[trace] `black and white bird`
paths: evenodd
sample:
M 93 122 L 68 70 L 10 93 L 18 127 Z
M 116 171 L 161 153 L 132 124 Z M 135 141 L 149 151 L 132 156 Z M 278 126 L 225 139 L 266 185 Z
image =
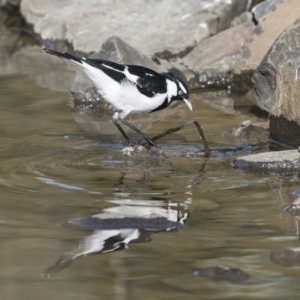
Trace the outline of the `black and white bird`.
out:
M 46 48 L 42 48 L 45 52 L 59 57 L 68 60 L 79 68 L 94 84 L 98 92 L 107 102 L 111 104 L 115 112 L 112 117 L 112 121 L 119 130 L 130 145 L 133 146 L 134 144 L 121 127 L 119 121 L 126 125 L 142 136 L 146 140 L 150 146 L 156 146 L 150 138 L 130 123 L 124 119 L 131 113 L 150 113 L 167 108 L 173 101 L 177 100 L 184 101 L 192 112 L 192 106 L 189 100 L 189 89 L 185 82 L 178 76 L 171 73 L 158 73 L 151 69 L 145 67 L 134 65 L 124 65 L 104 60 L 80 57 L 66 53 L 59 52 Z

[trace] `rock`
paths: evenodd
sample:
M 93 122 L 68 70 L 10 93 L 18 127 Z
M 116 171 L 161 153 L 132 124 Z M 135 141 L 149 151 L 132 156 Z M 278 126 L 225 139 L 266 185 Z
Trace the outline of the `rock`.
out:
M 214 267 L 209 267 L 201 269 L 196 270 L 194 273 L 195 276 L 200 276 L 205 278 L 216 282 L 223 281 L 228 281 L 232 283 L 240 283 L 245 281 L 251 277 L 246 273 L 240 269 L 238 268 L 229 267 L 229 268 L 221 266 L 212 266 Z
M 39 86 L 50 89 L 60 91 L 69 91 L 73 81 L 74 81 L 75 70 L 73 66 L 69 64 L 62 60 L 50 55 L 45 54 L 43 50 L 39 47 L 35 46 L 27 46 L 22 48 L 15 52 L 10 60 L 16 71 L 20 73 L 26 74 L 33 78 Z
M 76 72 L 76 68 L 70 63 L 56 57 L 46 54 L 37 46 L 28 45 L 18 49 L 17 44 L 19 40 L 18 35 L 14 36 L 4 27 L 0 29 L 3 34 L 0 38 L 0 49 L 3 39 L 3 50 L 0 54 L 0 64 L 2 67 L 0 73 L 5 74 L 18 73 L 24 73 L 35 79 L 36 82 L 39 86 L 59 91 L 69 91 L 71 86 L 71 92 L 74 98 L 78 103 L 91 105 L 94 102 L 98 102 L 102 99 L 94 87 L 93 83 L 84 75 L 80 72 Z M 159 72 L 165 72 L 170 71 L 180 76 L 185 79 L 190 75 L 188 70 L 180 64 L 157 59 L 153 60 L 136 50 L 116 36 L 108 39 L 103 45 L 100 52 L 92 55 L 90 57 L 111 60 L 119 63 L 134 64 L 142 65 L 153 69 Z
M 245 12 L 244 12 L 239 16 L 238 16 L 231 21 L 230 23 L 230 27 L 234 27 L 244 23 L 251 23 L 253 20 L 253 14 L 251 12 L 247 11 Z
M 289 267 L 300 266 L 300 248 L 285 248 L 285 249 L 274 252 L 269 255 L 269 259 L 274 263 L 282 265 L 286 267 Z
M 300 155 L 298 150 L 288 150 L 284 151 L 270 152 L 248 155 L 248 156 L 241 157 L 233 161 L 232 165 L 234 168 L 238 168 L 252 171 L 268 173 L 277 174 L 298 174 L 300 171 Z
M 1 0 L 0 5 L 0 7 L 2 7 L 15 6 L 16 7 L 20 5 L 21 0 Z
M 256 92 L 256 97 L 258 105 L 263 109 L 270 113 L 270 135 L 274 140 L 286 145 L 296 148 L 300 145 L 300 111 L 298 98 L 300 91 L 300 79 L 298 75 L 300 71 L 300 59 L 299 55 L 300 47 L 300 17 L 294 24 L 281 34 L 253 76 L 254 88 Z
M 278 142 L 284 146 L 289 146 L 293 148 L 298 148 L 300 145 L 300 128 L 299 123 L 293 120 L 290 121 L 283 116 L 276 117 L 276 116 L 271 115 L 270 118 L 270 135 L 272 139 Z
M 223 87 L 232 86 L 236 76 L 235 73 L 241 73 L 233 70 L 239 62 L 234 58 L 241 59 L 243 47 L 246 41 L 251 35 L 256 27 L 252 22 L 248 22 L 228 29 L 214 36 L 203 41 L 186 56 L 181 60 L 186 67 L 196 74 L 188 83 L 193 88 L 202 87 L 200 88 L 210 87 Z M 249 89 L 248 84 L 246 88 L 239 87 L 239 91 Z
M 77 0 L 78 1 L 68 0 L 63 1 L 55 0 L 45 2 L 37 0 L 21 0 L 21 12 L 28 23 L 33 25 L 34 32 L 44 41 L 65 41 L 75 50 L 87 54 L 99 51 L 99 46 L 111 36 L 116 34 L 136 49 L 148 55 L 156 54 L 161 58 L 167 58 L 184 55 L 193 47 L 202 40 L 228 27 L 231 20 L 245 10 L 249 1 L 243 0 L 221 1 L 217 0 L 205 1 L 191 0 L 183 1 L 179 0 L 169 1 L 145 1 L 136 0 L 128 2 L 116 0 L 109 1 Z
M 188 81 L 193 88 L 200 87 L 225 87 L 230 86 L 232 91 L 243 93 L 247 92 L 252 86 L 251 78 L 254 72 L 280 33 L 294 22 L 300 16 L 300 8 L 298 0 L 268 0 L 261 3 L 253 9 L 256 22 L 247 22 L 228 29 L 218 34 L 203 41 L 182 59 L 183 64 L 196 75 Z M 289 18 L 285 17 L 289 14 Z
M 240 124 L 238 128 L 235 128 L 229 131 L 222 134 L 222 137 L 228 139 L 232 140 L 232 143 L 239 146 L 244 145 L 260 146 L 269 144 L 269 131 L 266 129 L 256 125 L 252 124 L 251 121 L 247 120 Z
M 2 10 L 0 10 L 0 75 L 5 75 L 17 73 L 17 70 L 13 62 L 10 58 L 11 58 L 11 53 L 15 51 L 18 47 L 21 42 L 20 35 L 21 30 L 15 26 L 14 22 L 18 22 L 14 16 L 10 16 Z
M 236 114 L 236 108 L 241 106 L 244 107 L 251 107 L 254 105 L 252 101 L 252 96 L 248 95 L 249 94 L 242 95 L 231 93 L 226 90 L 219 89 L 217 90 L 211 90 L 201 91 L 201 93 L 193 93 L 193 97 L 199 101 L 206 103 L 215 109 L 216 109 L 227 114 Z

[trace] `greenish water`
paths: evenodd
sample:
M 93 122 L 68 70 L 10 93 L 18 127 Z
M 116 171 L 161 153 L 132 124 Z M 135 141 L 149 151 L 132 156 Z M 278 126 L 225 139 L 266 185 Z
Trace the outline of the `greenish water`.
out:
M 19 75 L 0 77 L 0 248 L 1 266 L 0 271 L 1 299 L 280 299 L 298 299 L 300 277 L 298 268 L 289 268 L 272 263 L 266 258 L 273 251 L 287 247 L 298 247 L 298 218 L 281 212 L 283 207 L 297 197 L 299 186 L 299 178 L 261 175 L 230 168 L 233 156 L 211 158 L 207 160 L 203 158 L 178 157 L 175 151 L 199 144 L 199 139 L 193 126 L 161 140 L 162 148 L 168 155 L 162 158 L 134 160 L 121 158 L 117 155 L 124 146 L 122 138 L 115 128 L 104 131 L 106 135 L 86 133 L 75 121 L 69 105 L 70 94 L 39 88 L 30 78 Z M 201 95 L 193 95 L 191 100 L 196 111 L 192 115 L 183 104 L 164 119 L 148 126 L 147 132 L 151 135 L 169 127 L 173 127 L 195 118 L 202 124 L 210 144 L 227 144 L 220 137 L 221 133 L 238 125 L 236 116 L 219 112 L 201 101 Z M 96 215 L 100 213 L 112 216 L 162 216 L 183 226 L 177 230 L 145 228 L 141 230 L 101 229 L 86 229 L 70 224 L 68 220 Z M 250 279 L 240 284 L 210 281 L 193 275 L 195 269 L 217 265 L 237 267 L 250 275 Z M 62 255 L 65 262 L 56 264 Z

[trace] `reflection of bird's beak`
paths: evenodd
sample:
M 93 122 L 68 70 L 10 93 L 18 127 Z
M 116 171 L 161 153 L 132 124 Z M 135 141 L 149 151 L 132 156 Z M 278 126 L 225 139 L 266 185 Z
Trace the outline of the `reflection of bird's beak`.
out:
M 191 111 L 193 111 L 193 109 L 191 103 L 189 99 L 183 99 L 183 100 Z

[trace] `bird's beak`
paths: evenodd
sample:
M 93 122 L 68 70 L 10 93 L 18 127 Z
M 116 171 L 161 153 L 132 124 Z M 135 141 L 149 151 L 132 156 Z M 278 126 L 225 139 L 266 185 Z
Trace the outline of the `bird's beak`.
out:
M 193 111 L 193 109 L 191 103 L 189 99 L 184 99 L 183 97 L 183 100 L 191 111 Z

